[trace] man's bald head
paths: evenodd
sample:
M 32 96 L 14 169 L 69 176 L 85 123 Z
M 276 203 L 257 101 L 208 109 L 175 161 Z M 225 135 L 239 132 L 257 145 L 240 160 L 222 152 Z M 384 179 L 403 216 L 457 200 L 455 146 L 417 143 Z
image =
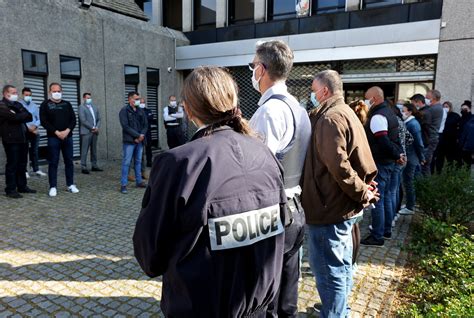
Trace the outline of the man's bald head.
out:
M 369 106 L 378 105 L 384 102 L 384 94 L 383 90 L 379 87 L 378 86 L 374 86 L 370 88 L 369 88 L 365 94 L 365 99 L 370 101 L 370 104 L 372 104 L 367 106 Z

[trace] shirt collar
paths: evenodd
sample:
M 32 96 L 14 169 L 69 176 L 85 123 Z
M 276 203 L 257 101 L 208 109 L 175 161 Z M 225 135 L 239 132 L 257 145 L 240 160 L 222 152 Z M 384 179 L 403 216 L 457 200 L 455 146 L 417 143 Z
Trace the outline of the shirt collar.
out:
M 404 122 L 407 123 L 416 117 L 412 116 L 414 115 L 410 115 L 407 119 L 406 118 Z
M 287 94 L 288 92 L 287 87 L 284 81 L 279 81 L 281 82 L 277 82 L 266 91 L 265 92 L 261 97 L 258 103 L 258 106 L 262 106 L 272 95 L 279 94 Z

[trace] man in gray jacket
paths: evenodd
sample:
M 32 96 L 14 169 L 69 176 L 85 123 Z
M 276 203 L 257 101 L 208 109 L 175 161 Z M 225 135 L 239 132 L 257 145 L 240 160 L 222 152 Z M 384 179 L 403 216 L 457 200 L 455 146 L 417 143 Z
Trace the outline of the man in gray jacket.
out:
M 87 92 L 83 94 L 83 103 L 79 107 L 80 132 L 81 140 L 81 166 L 83 174 L 89 174 L 89 170 L 87 168 L 87 155 L 90 147 L 91 153 L 91 157 L 92 171 L 104 171 L 97 166 L 97 141 L 101 119 L 98 109 L 92 102 L 91 93 Z

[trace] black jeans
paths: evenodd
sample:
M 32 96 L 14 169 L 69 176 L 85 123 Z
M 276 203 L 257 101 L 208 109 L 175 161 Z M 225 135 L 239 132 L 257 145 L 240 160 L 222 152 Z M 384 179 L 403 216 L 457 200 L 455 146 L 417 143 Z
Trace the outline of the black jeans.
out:
M 3 143 L 4 148 L 6 155 L 5 177 L 6 181 L 6 185 L 5 192 L 8 194 L 12 193 L 26 189 L 27 185 L 26 175 L 25 175 L 27 164 L 28 143 Z
M 62 152 L 65 167 L 66 183 L 68 187 L 74 183 L 73 151 L 73 142 L 72 137 L 67 137 L 66 139 L 62 140 L 56 137 L 48 137 L 48 176 L 49 180 L 50 188 L 57 187 L 57 172 L 59 161 L 60 153 Z

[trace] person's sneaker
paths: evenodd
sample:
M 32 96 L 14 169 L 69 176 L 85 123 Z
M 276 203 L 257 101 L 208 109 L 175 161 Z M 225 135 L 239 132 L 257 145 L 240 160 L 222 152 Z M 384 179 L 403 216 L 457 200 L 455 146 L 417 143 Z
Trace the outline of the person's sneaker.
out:
M 146 188 L 147 186 L 148 185 L 144 182 L 142 182 L 138 184 L 135 186 L 138 188 Z
M 384 239 L 390 240 L 392 236 L 392 233 L 385 233 L 383 236 Z
M 6 193 L 6 196 L 9 198 L 18 199 L 23 197 L 22 195 L 17 192 L 9 192 L 11 193 Z
M 413 215 L 414 213 L 414 211 L 409 209 L 405 207 L 406 208 L 401 209 L 398 213 L 401 215 Z
M 38 171 L 35 171 L 35 174 L 38 176 L 42 177 L 47 176 L 47 174 L 40 170 L 36 170 Z
M 49 192 L 49 196 L 52 197 L 58 196 L 57 195 L 57 191 L 56 187 L 51 187 L 53 188 L 50 188 Z
M 120 192 L 123 194 L 127 194 L 128 193 L 127 188 L 126 186 L 121 186 L 121 188 Z
M 313 308 L 316 313 L 320 313 L 320 312 L 322 308 L 322 304 L 320 303 L 315 303 L 313 306 Z
M 384 240 L 382 239 L 378 240 L 371 235 L 369 235 L 369 236 L 362 240 L 361 240 L 360 244 L 363 245 L 368 246 L 379 247 L 383 247 L 384 245 Z
M 26 179 L 29 179 L 30 177 L 29 173 L 27 172 L 25 172 Z
M 77 187 L 73 184 L 74 185 L 72 185 L 68 187 L 68 191 L 71 193 L 78 193 L 79 191 Z
M 82 174 L 90 174 L 89 170 L 85 169 L 83 169 L 81 170 Z
M 32 193 L 37 193 L 37 191 L 28 187 L 25 188 L 18 191 L 20 193 L 29 193 L 34 194 Z
M 102 172 L 103 170 L 103 169 L 96 167 L 92 167 L 91 171 L 98 172 Z

